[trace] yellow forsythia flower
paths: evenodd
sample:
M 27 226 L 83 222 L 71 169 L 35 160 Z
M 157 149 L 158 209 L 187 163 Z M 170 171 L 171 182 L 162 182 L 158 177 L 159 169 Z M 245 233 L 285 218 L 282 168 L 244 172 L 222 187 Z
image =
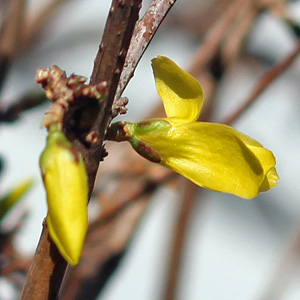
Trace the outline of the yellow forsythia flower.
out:
M 48 212 L 47 219 L 47 223 L 50 235 L 52 239 L 65 259 L 72 265 L 78 264 L 81 254 L 86 234 L 88 220 L 87 213 L 88 187 L 87 176 L 84 162 L 80 154 L 76 152 L 69 140 L 67 139 L 62 131 L 58 129 L 56 125 L 52 125 L 50 128 L 46 147 L 40 158 L 40 167 L 47 195 Z
M 137 152 L 151 161 L 160 163 L 186 177 L 198 185 L 216 191 L 233 194 L 245 198 L 253 198 L 260 192 L 267 191 L 276 185 L 278 177 L 275 167 L 275 158 L 271 151 L 264 148 L 261 144 L 227 125 L 202 122 L 196 122 L 202 109 L 203 97 L 203 91 L 198 81 L 188 73 L 183 70 L 167 57 L 158 56 L 152 63 L 157 90 L 163 102 L 167 117 L 163 119 L 153 119 L 145 120 L 139 123 L 127 123 L 123 128 L 126 138 Z

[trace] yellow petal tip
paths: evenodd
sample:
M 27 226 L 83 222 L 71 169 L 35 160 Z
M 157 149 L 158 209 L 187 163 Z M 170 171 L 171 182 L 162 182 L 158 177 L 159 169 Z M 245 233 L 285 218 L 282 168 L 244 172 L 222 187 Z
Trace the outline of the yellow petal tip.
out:
M 181 119 L 181 122 L 192 122 L 197 120 L 201 112 L 203 101 L 203 91 L 199 82 L 190 74 L 182 69 L 174 62 L 168 58 L 163 56 L 159 56 L 151 61 L 157 90 L 163 102 L 167 117 L 172 118 Z

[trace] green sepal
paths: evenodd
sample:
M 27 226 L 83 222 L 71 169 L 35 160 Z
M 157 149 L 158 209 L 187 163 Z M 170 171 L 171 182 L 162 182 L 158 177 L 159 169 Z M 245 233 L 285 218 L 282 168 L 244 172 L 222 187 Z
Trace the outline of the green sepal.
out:
M 170 129 L 171 125 L 169 122 L 164 119 L 150 119 L 135 123 L 126 123 L 126 132 L 128 132 L 129 140 L 130 143 L 137 153 L 138 153 L 145 158 L 151 161 L 151 162 L 160 163 L 162 159 L 160 153 L 148 144 L 143 141 L 143 136 L 151 135 L 160 132 L 166 132 Z

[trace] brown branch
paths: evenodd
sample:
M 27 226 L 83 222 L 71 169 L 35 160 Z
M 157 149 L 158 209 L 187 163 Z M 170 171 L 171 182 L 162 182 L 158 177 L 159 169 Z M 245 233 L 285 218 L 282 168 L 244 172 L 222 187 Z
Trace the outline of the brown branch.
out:
M 167 278 L 164 293 L 162 299 L 169 300 L 176 299 L 176 289 L 178 286 L 178 281 L 179 271 L 181 267 L 184 245 L 186 240 L 186 236 L 188 232 L 188 223 L 191 213 L 193 210 L 196 198 L 195 196 L 197 191 L 201 191 L 198 186 L 189 181 L 183 178 L 181 182 L 183 186 L 182 195 L 181 194 L 182 200 L 181 207 L 179 213 L 177 217 L 177 221 L 174 230 L 174 238 L 171 249 L 171 253 L 170 258 Z
M 141 0 L 114 0 L 112 4 L 98 53 L 95 62 L 94 70 L 91 79 L 94 84 L 101 81 L 106 81 L 108 85 L 106 99 L 100 109 L 99 114 L 92 127 L 96 134 L 99 134 L 97 142 L 91 147 L 87 148 L 77 140 L 73 143 L 81 153 L 85 159 L 89 182 L 90 194 L 94 185 L 95 177 L 101 157 L 101 152 L 104 133 L 110 120 L 110 114 L 116 89 L 127 51 L 135 23 L 138 18 L 138 13 L 140 6 Z M 48 231 L 46 225 L 44 227 L 38 247 L 28 274 L 21 298 L 22 300 L 35 299 L 56 299 L 60 288 L 67 264 L 62 257 L 54 244 L 49 237 Z
M 17 120 L 20 116 L 21 113 L 28 110 L 36 107 L 46 102 L 45 93 L 40 91 L 39 92 L 35 91 L 33 91 L 23 95 L 19 100 L 18 98 L 15 102 L 4 109 L 0 109 L 0 123 L 3 122 L 13 122 Z
M 168 182 L 176 177 L 176 173 L 170 170 L 157 165 L 158 166 L 151 167 L 152 174 L 148 174 L 140 179 L 139 172 L 133 172 L 130 177 L 127 171 L 123 170 L 121 174 L 124 178 L 119 179 L 118 190 L 126 189 L 126 194 L 115 192 L 111 195 L 107 195 L 108 193 L 104 193 L 104 197 L 100 194 L 99 202 L 101 206 L 101 213 L 97 219 L 92 223 L 89 229 L 92 231 L 103 223 L 111 221 L 114 217 L 122 212 L 128 206 L 149 194 L 153 194 L 156 189 L 168 183 Z M 140 161 L 139 166 L 139 170 L 144 164 L 144 167 L 148 165 L 148 161 L 141 163 Z M 130 183 L 132 185 L 129 189 L 128 187 Z
M 237 60 L 237 56 L 241 53 L 241 48 L 245 39 L 249 32 L 250 28 L 252 25 L 254 20 L 257 16 L 261 10 L 253 1 L 245 4 L 239 12 L 228 31 L 226 34 L 229 37 L 224 40 L 222 47 L 222 53 L 224 58 L 224 62 L 230 65 Z
M 299 223 L 294 234 L 294 235 L 290 241 L 287 248 L 282 256 L 279 260 L 279 264 L 276 267 L 270 281 L 267 285 L 262 295 L 255 299 L 261 300 L 265 300 L 274 299 L 274 300 L 285 299 L 284 293 L 288 287 L 288 283 L 290 282 L 297 276 L 299 268 L 300 244 L 300 225 Z
M 94 64 L 94 68 L 91 77 L 91 83 L 94 84 L 105 81 L 108 87 L 107 92 L 101 106 L 97 118 L 91 128 L 91 132 L 98 137 L 98 141 L 92 145 L 91 149 L 86 150 L 85 147 L 80 147 L 87 167 L 90 183 L 90 191 L 92 190 L 99 162 L 101 158 L 101 150 L 105 132 L 112 118 L 111 115 L 112 107 L 120 77 L 125 61 L 130 42 L 133 32 L 135 24 L 138 18 L 138 13 L 141 6 L 141 0 L 114 0 L 110 11 L 108 19 Z M 92 161 L 90 161 L 90 154 L 93 153 Z M 95 156 L 98 159 L 95 161 Z
M 21 31 L 23 20 L 25 4 L 25 0 L 11 0 L 8 9 L 11 11 L 5 23 L 1 29 L 0 36 L 0 57 L 5 56 L 13 56 L 16 52 L 18 48 L 18 43 L 19 43 L 22 31 Z
M 227 124 L 231 124 L 239 119 L 245 111 L 251 107 L 262 93 L 281 75 L 289 68 L 298 56 L 300 52 L 300 42 L 299 40 L 294 50 L 286 57 L 276 65 L 264 74 L 261 78 L 248 96 L 243 105 L 235 111 L 228 117 L 224 119 L 221 123 Z
M 193 75 L 198 72 L 204 68 L 212 59 L 216 54 L 220 47 L 222 41 L 225 34 L 231 27 L 233 22 L 241 9 L 253 0 L 235 0 L 231 5 L 216 24 L 212 28 L 208 33 L 203 42 L 203 46 L 199 47 L 195 53 L 191 63 L 190 71 Z
M 24 34 L 22 38 L 21 50 L 25 50 L 24 49 L 29 47 L 37 37 L 42 28 L 45 26 L 50 18 L 59 7 L 61 5 L 65 2 L 70 1 L 68 0 L 52 0 L 49 2 L 45 3 L 41 10 L 38 13 L 32 20 L 26 20 L 26 22 L 24 28 Z
M 116 193 L 107 196 L 105 192 L 101 191 L 101 215 L 98 221 L 100 224 L 98 228 L 94 222 L 93 228 L 100 230 L 108 226 L 114 228 L 119 222 L 120 218 L 124 219 L 124 216 L 129 219 L 132 217 L 128 211 L 135 211 L 134 206 L 140 207 L 140 203 L 136 203 L 137 198 L 142 204 L 145 199 L 149 199 L 149 193 L 152 192 L 166 180 L 169 180 L 174 174 L 169 170 L 162 170 L 159 166 L 160 172 L 155 174 L 159 176 L 152 180 L 147 177 L 145 182 L 122 180 L 117 183 Z M 130 45 L 118 90 L 115 100 L 119 98 L 123 90 L 130 79 L 139 60 L 163 19 L 175 1 L 160 1 L 154 1 L 141 21 L 136 25 L 133 38 Z M 89 270 L 88 274 L 83 270 L 87 270 L 87 262 L 85 261 L 83 266 L 72 270 L 68 277 L 71 281 L 65 288 L 63 297 L 66 299 L 74 299 L 76 294 L 78 299 L 82 299 L 85 290 L 97 290 L 96 294 L 100 292 L 109 276 L 101 276 L 97 280 L 97 274 L 102 274 L 105 270 L 106 265 L 116 253 L 113 251 L 107 252 L 108 243 L 102 241 L 94 247 L 98 253 L 105 250 L 105 255 L 92 260 L 90 257 Z M 118 249 L 124 249 L 128 242 L 136 226 L 132 226 L 130 230 L 130 234 L 126 235 L 126 239 L 122 239 L 123 248 Z M 118 238 L 111 234 L 108 239 L 113 240 L 115 244 L 119 243 Z M 135 215 L 136 223 L 140 220 L 142 213 L 146 206 L 139 212 L 139 216 Z M 128 165 L 128 160 L 129 154 L 126 153 L 124 162 Z M 122 195 L 119 191 L 126 189 L 126 194 Z M 115 261 L 113 266 L 111 272 L 116 268 L 117 263 Z M 168 173 L 165 177 L 161 179 L 163 173 Z M 145 166 L 150 162 L 144 161 Z M 120 164 L 117 169 L 121 172 Z M 129 168 L 132 172 L 132 163 Z M 128 177 L 128 172 L 125 171 L 126 177 Z M 77 290 L 73 289 L 76 284 Z M 131 220 L 123 221 L 127 223 Z M 89 295 L 90 300 L 93 295 Z M 103 77 L 98 80 L 103 80 Z M 77 281 L 81 278 L 80 282 Z
M 133 35 L 126 58 L 126 61 L 122 72 L 121 77 L 116 95 L 116 99 L 121 96 L 129 81 L 132 77 L 134 73 L 136 67 L 141 58 L 159 27 L 162 22 L 171 8 L 175 4 L 176 0 L 169 1 L 163 0 L 153 0 L 151 5 L 141 20 L 136 24 Z
M 59 289 L 64 276 L 65 271 L 67 264 L 54 244 L 51 240 L 45 222 L 43 224 L 43 229 L 37 249 L 31 265 L 28 272 L 26 281 L 23 290 L 22 294 L 20 299 L 24 300 L 35 299 L 46 299 L 53 300 L 57 299 Z

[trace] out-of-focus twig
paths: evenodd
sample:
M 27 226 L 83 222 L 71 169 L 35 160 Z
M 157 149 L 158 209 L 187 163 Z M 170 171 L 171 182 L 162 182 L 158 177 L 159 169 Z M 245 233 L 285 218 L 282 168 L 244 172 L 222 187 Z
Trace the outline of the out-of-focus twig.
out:
M 93 228 L 96 228 L 102 224 L 111 220 L 118 214 L 120 214 L 125 208 L 141 198 L 149 194 L 153 194 L 154 191 L 161 186 L 168 183 L 172 178 L 176 177 L 176 174 L 170 170 L 165 168 L 161 168 L 161 166 L 156 166 L 149 168 L 152 172 L 147 172 L 148 164 L 143 164 L 139 166 L 140 170 L 146 168 L 142 176 L 138 178 L 137 174 L 140 174 L 140 171 L 131 173 L 134 176 L 130 176 L 130 174 L 125 175 L 125 178 L 119 179 L 125 189 L 126 187 L 126 194 L 118 193 L 116 191 L 115 188 L 112 194 L 105 193 L 103 198 L 100 195 L 99 201 L 101 208 L 101 213 L 97 219 L 93 221 L 90 226 L 89 230 L 93 230 Z M 120 185 L 115 183 L 110 179 L 109 181 L 110 187 Z M 129 184 L 132 184 L 132 187 L 128 188 Z M 114 199 L 113 204 L 111 199 Z M 138 161 L 139 165 L 140 163 L 139 159 Z M 125 174 L 125 171 L 121 172 Z M 109 189 L 108 185 L 106 188 Z
M 33 17 L 33 19 L 27 19 L 25 24 L 24 33 L 22 40 L 21 50 L 23 50 L 27 48 L 32 44 L 34 40 L 38 35 L 41 30 L 45 25 L 54 13 L 58 8 L 61 5 L 70 0 L 52 0 L 49 2 L 45 3 L 43 8 L 38 12 L 37 16 Z
M 0 123 L 3 122 L 13 122 L 17 120 L 20 116 L 21 113 L 28 110 L 36 107 L 46 102 L 45 94 L 46 93 L 38 91 L 40 92 L 34 91 L 36 92 L 31 92 L 23 96 L 14 103 L 2 110 L 0 108 Z
M 99 216 L 90 224 L 86 242 L 81 263 L 77 268 L 70 269 L 64 285 L 62 296 L 63 300 L 70 300 L 95 299 L 97 295 L 101 292 L 105 284 L 117 267 L 137 226 L 141 219 L 154 191 L 166 182 L 173 178 L 175 174 L 168 169 L 164 169 L 157 165 L 152 166 L 148 161 L 140 159 L 134 161 L 130 156 L 126 150 L 122 155 L 124 161 L 119 164 L 119 172 L 125 176 L 116 180 L 112 178 L 105 180 L 105 175 L 100 177 L 99 196 L 99 201 L 101 212 Z M 132 162 L 132 177 L 126 172 L 128 159 Z M 122 193 L 119 191 L 127 191 Z M 132 150 L 125 147 L 128 150 Z
M 293 237 L 288 247 L 283 256 L 280 260 L 278 265 L 274 272 L 270 281 L 267 285 L 263 293 L 257 300 L 277 300 L 284 299 L 284 292 L 288 284 L 291 280 L 292 276 L 298 274 L 294 271 L 299 268 L 300 248 L 300 224 L 299 224 Z
M 272 83 L 289 68 L 298 56 L 300 52 L 300 41 L 298 41 L 297 44 L 292 52 L 272 68 L 263 75 L 259 80 L 257 84 L 251 91 L 247 98 L 244 102 L 242 106 L 235 111 L 228 117 L 221 122 L 227 124 L 231 124 L 237 120 L 245 111 L 253 105 L 257 99 L 270 85 Z
M 6 7 L 9 12 L 9 16 L 6 20 L 2 26 L 3 26 L 0 31 L 0 91 L 1 91 L 3 83 L 6 77 L 8 71 L 10 67 L 12 59 L 17 51 L 21 36 L 22 32 L 22 27 L 24 14 L 25 2 L 24 0 L 11 0 L 8 6 Z
M 185 240 L 188 230 L 188 221 L 192 211 L 194 207 L 194 203 L 196 199 L 196 192 L 202 190 L 199 187 L 183 178 L 180 187 L 184 186 L 181 195 L 181 206 L 174 231 L 174 240 L 170 248 L 171 252 L 168 271 L 167 275 L 165 288 L 163 296 L 163 299 L 167 300 L 176 299 L 176 294 L 178 285 L 179 275 L 179 271 L 181 268 Z
M 203 46 L 199 47 L 196 51 L 191 62 L 189 70 L 193 74 L 197 73 L 198 71 L 203 69 L 213 58 L 220 47 L 223 38 L 241 9 L 246 5 L 247 6 L 253 0 L 238 0 L 233 2 L 226 12 L 220 19 L 212 28 L 208 33 L 203 42 Z
M 256 18 L 261 10 L 253 2 L 247 2 L 241 9 L 229 28 L 226 34 L 227 38 L 225 38 L 222 48 L 222 52 L 224 59 L 225 64 L 231 65 L 236 61 L 239 54 L 241 54 L 241 48 L 245 44 L 243 43 L 246 37 L 247 36 L 255 18 Z
M 25 211 L 17 220 L 17 223 L 11 228 L 4 230 L 1 227 L 0 234 L 0 255 L 1 259 L 0 268 L 0 275 L 9 279 L 15 286 L 19 287 L 20 283 L 23 282 L 29 267 L 32 258 L 28 258 L 21 255 L 15 247 L 14 244 L 15 237 L 23 226 L 25 221 L 28 216 L 28 212 Z M 19 274 L 18 279 L 16 282 L 14 274 Z

